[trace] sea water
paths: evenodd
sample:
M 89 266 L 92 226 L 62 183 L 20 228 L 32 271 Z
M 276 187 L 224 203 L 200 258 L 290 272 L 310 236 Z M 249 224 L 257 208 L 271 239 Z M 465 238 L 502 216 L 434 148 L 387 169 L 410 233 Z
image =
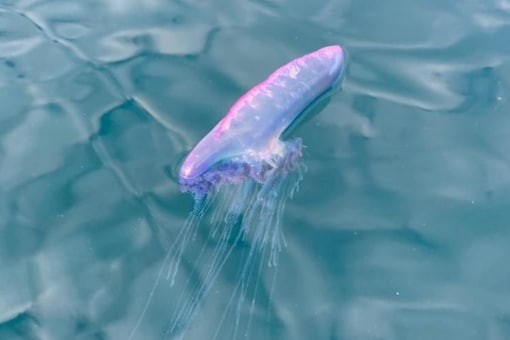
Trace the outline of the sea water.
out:
M 288 201 L 281 223 L 287 246 L 279 254 L 277 271 L 265 268 L 260 272 L 255 303 L 247 298 L 239 310 L 244 321 L 250 319 L 248 339 L 508 339 L 510 335 L 510 273 L 506 268 L 510 239 L 510 115 L 508 94 L 510 77 L 510 5 L 508 1 L 344 1 L 133 1 L 5 1 L 0 2 L 0 277 L 0 339 L 126 339 L 134 327 L 169 248 L 194 205 L 191 196 L 181 193 L 176 174 L 186 154 L 217 122 L 240 95 L 288 60 L 325 45 L 339 44 L 346 49 L 349 63 L 341 89 L 318 114 L 309 115 L 292 133 L 302 139 L 307 170 L 293 199 Z M 212 339 L 238 279 L 237 274 L 249 244 L 237 243 L 201 307 L 185 339 Z M 180 298 L 189 297 L 185 282 L 168 283 L 160 285 L 136 335 L 136 339 L 161 339 Z M 186 250 L 178 272 L 195 284 L 201 284 L 197 254 L 216 245 L 204 223 Z M 220 328 L 217 339 L 230 339 L 232 334 L 228 328 Z

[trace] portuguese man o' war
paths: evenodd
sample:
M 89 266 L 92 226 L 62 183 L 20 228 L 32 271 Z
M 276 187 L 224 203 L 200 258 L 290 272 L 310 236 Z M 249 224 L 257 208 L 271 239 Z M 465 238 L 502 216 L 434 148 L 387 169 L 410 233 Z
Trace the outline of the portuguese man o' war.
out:
M 250 327 L 251 317 L 246 321 L 241 320 L 241 312 L 248 297 L 249 313 L 253 311 L 261 271 L 264 265 L 275 269 L 278 262 L 278 256 L 285 244 L 281 226 L 281 220 L 286 202 L 298 189 L 305 167 L 301 160 L 302 144 L 299 138 L 283 140 L 282 136 L 312 104 L 328 95 L 339 82 L 345 68 L 345 58 L 342 48 L 337 45 L 325 47 L 296 59 L 279 68 L 266 79 L 248 91 L 236 101 L 225 116 L 190 152 L 180 167 L 179 178 L 182 191 L 192 193 L 194 200 L 194 207 L 168 252 L 144 309 L 131 334 L 130 340 L 140 325 L 160 281 L 165 277 L 171 284 L 185 287 L 191 293 L 179 294 L 169 323 L 162 333 L 165 339 L 184 339 L 194 317 L 229 256 L 241 244 L 247 249 L 230 298 L 216 328 L 209 338 L 226 338 L 219 333 L 227 327 L 230 338 L 246 337 Z M 197 237 L 199 225 L 208 222 L 209 236 L 203 247 L 194 253 L 196 273 L 193 282 L 189 277 L 181 278 L 178 270 L 190 246 Z

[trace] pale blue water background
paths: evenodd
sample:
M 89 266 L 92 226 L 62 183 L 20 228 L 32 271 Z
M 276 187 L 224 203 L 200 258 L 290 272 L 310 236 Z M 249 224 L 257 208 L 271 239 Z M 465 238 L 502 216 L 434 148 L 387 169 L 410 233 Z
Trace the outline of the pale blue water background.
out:
M 289 202 L 282 223 L 288 246 L 280 258 L 272 299 L 260 297 L 248 339 L 394 339 L 433 340 L 510 339 L 510 110 L 510 0 L 467 1 L 341 1 L 280 0 L 276 1 L 166 1 L 154 0 L 16 1 L 2 0 L 0 8 L 0 339 L 126 339 L 141 311 L 166 252 L 192 206 L 190 195 L 180 194 L 176 181 L 176 167 L 186 153 L 223 115 L 236 98 L 283 63 L 326 44 L 340 43 L 348 53 L 348 69 L 340 93 L 334 96 L 328 106 L 296 131 L 307 146 L 304 159 L 309 169 L 294 200 Z M 210 339 L 227 301 L 237 264 L 233 261 L 224 268 L 185 339 Z M 136 339 L 160 339 L 176 298 L 186 292 L 164 283 L 137 333 Z M 272 279 L 261 274 L 264 287 Z M 194 270 L 183 265 L 184 274 Z

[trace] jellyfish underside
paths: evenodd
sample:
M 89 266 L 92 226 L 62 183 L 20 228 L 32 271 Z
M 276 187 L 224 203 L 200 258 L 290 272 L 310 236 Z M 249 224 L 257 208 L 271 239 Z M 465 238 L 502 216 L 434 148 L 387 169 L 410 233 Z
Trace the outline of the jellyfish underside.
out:
M 163 339 L 183 339 L 200 306 L 231 254 L 238 251 L 243 257 L 229 300 L 212 339 L 224 339 L 222 332 L 231 333 L 231 339 L 237 339 L 239 333 L 248 334 L 262 272 L 264 268 L 270 267 L 275 277 L 279 254 L 286 244 L 281 228 L 281 221 L 286 203 L 298 189 L 306 168 L 301 159 L 301 139 L 296 139 L 281 142 L 284 147 L 284 154 L 273 157 L 270 163 L 260 160 L 250 163 L 251 159 L 232 159 L 219 162 L 200 178 L 183 185 L 183 190 L 192 192 L 194 199 L 194 207 L 172 243 L 144 308 L 129 338 L 133 338 L 147 310 L 158 285 L 165 281 L 187 292 L 177 294 L 169 322 L 161 332 Z M 194 272 L 192 276 L 189 272 L 180 273 L 183 261 L 192 258 L 190 266 Z M 248 318 L 242 318 L 243 309 L 248 295 L 250 296 Z M 271 286 L 268 295 L 272 294 Z
M 270 164 L 263 162 L 252 164 L 222 161 L 204 177 L 212 178 L 214 185 L 210 185 L 205 193 L 202 187 L 188 188 L 195 196 L 195 206 L 180 234 L 173 262 L 166 277 L 174 283 L 177 274 L 179 264 L 188 243 L 194 239 L 201 220 L 209 221 L 207 238 L 214 242 L 206 242 L 195 261 L 196 268 L 202 268 L 201 281 L 188 298 L 179 305 L 166 333 L 169 338 L 177 338 L 186 331 L 187 325 L 193 317 L 203 298 L 216 280 L 221 269 L 233 251 L 240 247 L 245 248 L 243 260 L 230 299 L 213 338 L 217 337 L 222 327 L 231 329 L 232 339 L 236 339 L 238 332 L 248 333 L 250 316 L 243 330 L 241 326 L 241 310 L 248 294 L 252 294 L 250 305 L 251 316 L 255 303 L 255 296 L 263 268 L 268 266 L 274 269 L 275 275 L 279 253 L 286 244 L 281 228 L 281 220 L 286 202 L 298 189 L 305 167 L 301 160 L 301 139 L 285 141 L 285 155 L 273 158 L 279 162 Z

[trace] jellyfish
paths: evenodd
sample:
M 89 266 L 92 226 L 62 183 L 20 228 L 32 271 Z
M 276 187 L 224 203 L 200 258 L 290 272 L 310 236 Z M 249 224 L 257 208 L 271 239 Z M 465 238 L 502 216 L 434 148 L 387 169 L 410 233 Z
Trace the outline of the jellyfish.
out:
M 212 130 L 192 149 L 183 162 L 179 172 L 181 191 L 190 193 L 194 200 L 193 208 L 168 251 L 142 312 L 129 338 L 133 338 L 152 299 L 157 286 L 165 279 L 172 287 L 179 275 L 179 268 L 187 248 L 195 241 L 200 226 L 205 225 L 213 245 L 207 244 L 197 251 L 195 263 L 201 268 L 198 283 L 190 278 L 184 279 L 184 285 L 191 289 L 191 294 L 176 294 L 175 308 L 161 337 L 165 339 L 183 339 L 200 307 L 232 252 L 241 244 L 248 249 L 238 271 L 236 283 L 216 330 L 211 334 L 210 339 L 218 338 L 221 327 L 228 325 L 232 340 L 248 334 L 251 321 L 241 322 L 241 308 L 248 302 L 251 310 L 254 306 L 260 273 L 264 267 L 277 268 L 279 254 L 286 245 L 281 223 L 286 202 L 297 192 L 306 168 L 302 160 L 302 142 L 300 138 L 284 138 L 305 113 L 317 102 L 330 95 L 340 81 L 345 67 L 345 59 L 342 47 L 332 44 L 293 60 L 277 69 L 266 79 L 241 96 Z

